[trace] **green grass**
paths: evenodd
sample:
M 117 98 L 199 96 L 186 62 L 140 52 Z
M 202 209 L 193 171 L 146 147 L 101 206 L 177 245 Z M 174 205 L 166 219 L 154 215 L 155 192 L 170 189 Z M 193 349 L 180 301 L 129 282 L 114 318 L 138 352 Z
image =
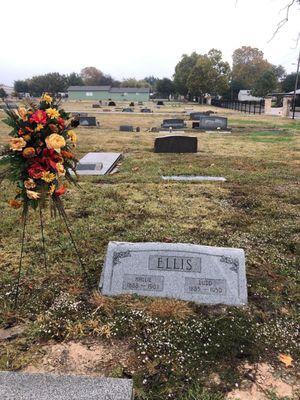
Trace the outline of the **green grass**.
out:
M 114 129 L 80 129 L 78 153 L 82 155 L 89 151 L 122 151 L 125 155 L 118 174 L 101 177 L 81 178 L 81 189 L 70 188 L 64 202 L 72 231 L 88 273 L 90 287 L 85 291 L 76 257 L 63 223 L 46 212 L 45 225 L 48 271 L 44 270 L 38 213 L 31 212 L 26 236 L 24 262 L 21 278 L 20 306 L 17 311 L 13 309 L 13 297 L 17 275 L 21 235 L 20 212 L 8 208 L 7 201 L 14 196 L 14 189 L 6 180 L 1 184 L 0 209 L 0 259 L 1 267 L 0 290 L 0 324 L 4 327 L 21 323 L 28 325 L 23 337 L 7 342 L 0 342 L 0 369 L 19 370 L 39 359 L 43 345 L 61 341 L 79 340 L 87 343 L 91 340 L 105 342 L 108 349 L 112 340 L 129 343 L 136 356 L 131 365 L 120 368 L 117 359 L 114 375 L 134 378 L 137 400 L 199 399 L 218 400 L 243 379 L 242 365 L 246 362 L 269 362 L 278 367 L 278 353 L 290 353 L 296 362 L 291 374 L 298 368 L 299 346 L 296 340 L 299 296 L 299 272 L 297 259 L 299 251 L 299 194 L 296 143 L 299 138 L 297 124 L 271 120 L 255 116 L 255 120 L 238 118 L 232 120 L 234 125 L 244 126 L 224 135 L 197 133 L 200 148 L 198 154 L 153 154 L 154 134 L 143 132 L 136 134 L 119 133 Z M 153 299 L 127 296 L 116 298 L 93 297 L 93 291 L 97 288 L 107 245 L 109 240 L 128 241 L 168 241 L 243 248 L 246 254 L 249 306 L 241 309 L 220 306 L 210 307 L 183 302 L 172 303 L 166 299 L 159 302 Z M 160 176 L 175 174 L 219 175 L 227 177 L 227 182 L 183 183 L 162 181 Z M 0 123 L 0 143 L 5 143 L 8 130 Z M 207 377 L 216 372 L 223 381 L 218 385 Z M 145 116 L 139 124 L 143 129 L 150 124 Z M 110 116 L 105 116 L 108 125 Z

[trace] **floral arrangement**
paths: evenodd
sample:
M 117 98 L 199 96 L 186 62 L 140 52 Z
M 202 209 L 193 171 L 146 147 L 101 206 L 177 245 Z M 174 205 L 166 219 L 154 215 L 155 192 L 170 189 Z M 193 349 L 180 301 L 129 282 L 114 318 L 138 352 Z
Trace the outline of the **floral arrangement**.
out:
M 17 188 L 15 198 L 9 201 L 10 206 L 17 209 L 23 206 L 23 211 L 27 211 L 30 206 L 36 209 L 38 205 L 44 205 L 47 198 L 53 199 L 54 206 L 60 204 L 59 198 L 66 192 L 65 180 L 76 184 L 76 168 L 77 160 L 73 152 L 77 140 L 76 135 L 72 129 L 78 125 L 78 121 L 74 120 L 68 122 L 69 116 L 65 111 L 59 108 L 59 103 L 55 102 L 50 95 L 44 93 L 38 105 L 28 101 L 27 107 L 20 107 L 17 112 L 8 108 L 6 109 L 7 118 L 3 121 L 12 128 L 10 143 L 2 153 L 3 157 L 0 161 L 0 165 L 7 165 L 6 169 L 0 173 L 0 178 L 7 178 L 16 183 Z M 70 175 L 70 170 L 74 171 L 75 175 Z

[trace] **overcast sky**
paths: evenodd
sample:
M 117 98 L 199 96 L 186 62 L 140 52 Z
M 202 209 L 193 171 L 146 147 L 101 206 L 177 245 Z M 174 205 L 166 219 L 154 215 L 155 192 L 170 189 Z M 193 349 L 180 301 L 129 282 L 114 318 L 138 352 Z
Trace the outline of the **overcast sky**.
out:
M 33 0 L 3 0 L 0 7 L 1 13 L 0 68 L 0 83 L 13 84 L 13 80 L 29 78 L 33 75 L 51 72 L 69 73 L 73 71 L 78 72 L 85 66 L 94 66 L 118 79 L 129 77 L 142 78 L 149 75 L 161 77 L 171 77 L 175 66 L 182 54 L 191 52 L 206 53 L 211 47 L 222 50 L 225 59 L 230 63 L 233 50 L 246 44 L 263 50 L 266 58 L 273 64 L 281 64 L 290 72 L 297 68 L 291 64 L 297 60 L 297 49 L 293 49 L 300 27 L 300 13 L 299 6 L 295 6 L 291 12 L 289 21 L 272 41 L 268 43 L 277 24 L 284 15 L 284 11 L 279 12 L 289 0 L 90 0 L 53 0 L 49 1 Z

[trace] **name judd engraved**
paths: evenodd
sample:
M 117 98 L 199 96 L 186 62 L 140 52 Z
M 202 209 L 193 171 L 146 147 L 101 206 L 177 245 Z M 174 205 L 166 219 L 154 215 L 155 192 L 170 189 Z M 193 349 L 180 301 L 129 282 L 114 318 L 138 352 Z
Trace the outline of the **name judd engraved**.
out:
M 141 275 L 133 274 L 124 274 L 122 287 L 124 290 L 139 291 L 163 291 L 164 285 L 164 277 L 162 276 Z
M 185 278 L 184 292 L 187 293 L 201 294 L 210 295 L 219 295 L 226 296 L 226 280 L 222 279 L 198 278 Z
M 191 272 L 201 272 L 201 257 L 191 257 L 169 256 L 163 256 L 151 255 L 149 258 L 149 270 L 161 270 L 168 271 Z

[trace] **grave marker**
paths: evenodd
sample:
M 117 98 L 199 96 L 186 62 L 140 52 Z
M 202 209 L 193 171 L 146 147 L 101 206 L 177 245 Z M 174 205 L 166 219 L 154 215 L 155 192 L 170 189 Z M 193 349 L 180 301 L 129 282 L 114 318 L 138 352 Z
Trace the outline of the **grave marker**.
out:
M 86 112 L 73 112 L 71 113 L 72 117 L 87 117 L 88 115 L 88 113 Z
M 86 117 L 80 116 L 79 119 L 80 126 L 84 126 L 88 127 L 93 126 L 97 126 L 96 121 L 96 117 Z
M 247 303 L 247 288 L 245 270 L 245 258 L 243 249 L 204 246 L 189 244 L 109 242 L 105 261 L 100 282 L 101 294 L 114 296 L 122 294 L 136 294 L 154 297 L 160 297 L 175 298 L 195 302 L 201 304 L 214 304 L 243 305 Z
M 5 400 L 68 400 L 72 399 L 81 400 L 87 399 L 92 400 L 133 400 L 133 385 L 132 380 L 126 379 L 99 377 L 96 378 L 79 376 L 58 375 L 50 374 L 34 374 L 2 371 L 0 374 L 0 399 Z
M 170 135 L 168 136 L 163 136 L 155 138 L 154 147 L 154 152 L 157 153 L 196 153 L 198 144 L 197 137 L 184 136 L 176 135 Z
M 183 181 L 226 181 L 226 178 L 222 177 L 208 176 L 190 176 L 181 175 L 177 176 L 162 176 L 163 181 L 164 180 Z
M 133 132 L 134 129 L 133 126 L 125 125 L 121 125 L 119 129 L 120 131 L 127 132 Z
M 221 130 L 225 131 L 228 130 L 227 125 L 227 118 L 223 117 L 206 116 L 202 116 L 198 118 L 199 124 L 198 126 L 197 123 L 193 123 L 193 128 L 196 129 L 208 131 L 213 130 Z
M 81 159 L 78 164 L 76 171 L 78 175 L 104 175 L 109 173 L 113 170 L 120 159 L 121 159 L 122 155 L 121 153 L 116 153 L 94 152 L 90 152 Z
M 162 128 L 170 129 L 168 128 L 177 129 L 181 129 L 186 127 L 186 124 L 183 119 L 165 119 L 161 125 Z

